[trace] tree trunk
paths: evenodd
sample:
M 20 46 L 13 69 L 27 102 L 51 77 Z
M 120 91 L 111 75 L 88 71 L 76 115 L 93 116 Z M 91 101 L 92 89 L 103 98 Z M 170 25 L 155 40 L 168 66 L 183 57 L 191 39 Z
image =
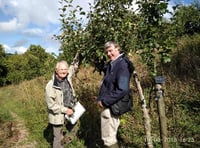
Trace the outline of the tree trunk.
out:
M 75 95 L 75 93 L 72 82 L 72 76 L 75 75 L 78 69 L 79 63 L 79 58 L 78 60 L 79 53 L 77 52 L 74 58 L 72 63 L 70 64 L 68 72 L 68 80 L 72 88 L 73 94 L 74 97 Z

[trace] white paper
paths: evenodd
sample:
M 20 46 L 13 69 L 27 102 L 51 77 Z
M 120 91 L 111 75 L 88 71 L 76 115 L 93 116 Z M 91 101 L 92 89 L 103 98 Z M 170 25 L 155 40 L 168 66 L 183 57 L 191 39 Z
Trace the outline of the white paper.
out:
M 69 117 L 68 115 L 65 115 L 65 118 L 71 122 L 73 124 L 75 124 L 78 120 L 83 114 L 85 112 L 85 108 L 79 103 L 81 102 L 77 102 L 74 107 L 73 110 L 74 108 L 74 114 L 73 115 Z

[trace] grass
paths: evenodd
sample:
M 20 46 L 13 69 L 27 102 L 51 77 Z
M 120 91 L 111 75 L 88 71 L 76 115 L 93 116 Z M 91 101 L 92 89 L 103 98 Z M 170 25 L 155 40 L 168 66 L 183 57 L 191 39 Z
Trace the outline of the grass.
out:
M 32 89 L 33 83 L 37 83 L 38 82 L 32 81 L 28 82 L 25 82 L 19 85 L 13 85 L 1 90 L 1 94 L 3 102 L 1 102 L 5 109 L 8 113 L 13 112 L 17 114 L 18 116 L 24 120 L 25 125 L 30 133 L 29 141 L 30 140 L 31 141 L 36 140 L 41 147 L 48 147 L 48 143 L 45 140 L 43 136 L 43 132 L 42 132 L 45 128 L 45 127 L 48 122 L 46 116 L 46 109 L 43 102 L 43 104 L 40 104 L 44 101 L 42 100 L 44 95 L 39 97 L 38 90 L 33 91 Z M 38 85 L 34 88 L 39 88 L 39 85 L 37 84 Z M 26 87 L 24 86 L 26 83 Z M 26 91 L 28 90 L 29 92 Z

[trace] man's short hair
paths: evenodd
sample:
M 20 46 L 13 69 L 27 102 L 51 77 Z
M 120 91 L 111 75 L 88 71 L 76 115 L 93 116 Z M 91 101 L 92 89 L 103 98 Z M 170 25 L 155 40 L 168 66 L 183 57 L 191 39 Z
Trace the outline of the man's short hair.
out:
M 110 48 L 113 44 L 116 49 L 117 47 L 119 51 L 120 49 L 120 48 L 119 44 L 113 41 L 108 41 L 107 44 L 106 42 L 104 46 L 105 50 L 109 48 Z

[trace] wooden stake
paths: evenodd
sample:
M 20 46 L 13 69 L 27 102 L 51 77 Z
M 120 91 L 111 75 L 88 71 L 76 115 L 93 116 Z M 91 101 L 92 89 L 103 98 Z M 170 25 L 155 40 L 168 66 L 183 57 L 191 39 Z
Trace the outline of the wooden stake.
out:
M 153 146 L 151 134 L 151 123 L 150 125 L 151 120 L 149 116 L 149 111 L 146 106 L 146 102 L 145 98 L 143 94 L 143 91 L 141 86 L 140 81 L 137 75 L 136 71 L 134 71 L 133 74 L 134 79 L 137 86 L 138 91 L 139 93 L 140 99 L 142 103 L 143 119 L 145 131 L 146 136 L 146 140 L 148 148 L 153 148 Z
M 160 84 L 156 84 L 156 96 L 158 111 L 159 116 L 160 130 L 160 137 L 162 144 L 162 148 L 169 148 L 167 137 L 167 122 L 165 114 L 165 106 L 164 102 L 163 95 L 162 85 Z

